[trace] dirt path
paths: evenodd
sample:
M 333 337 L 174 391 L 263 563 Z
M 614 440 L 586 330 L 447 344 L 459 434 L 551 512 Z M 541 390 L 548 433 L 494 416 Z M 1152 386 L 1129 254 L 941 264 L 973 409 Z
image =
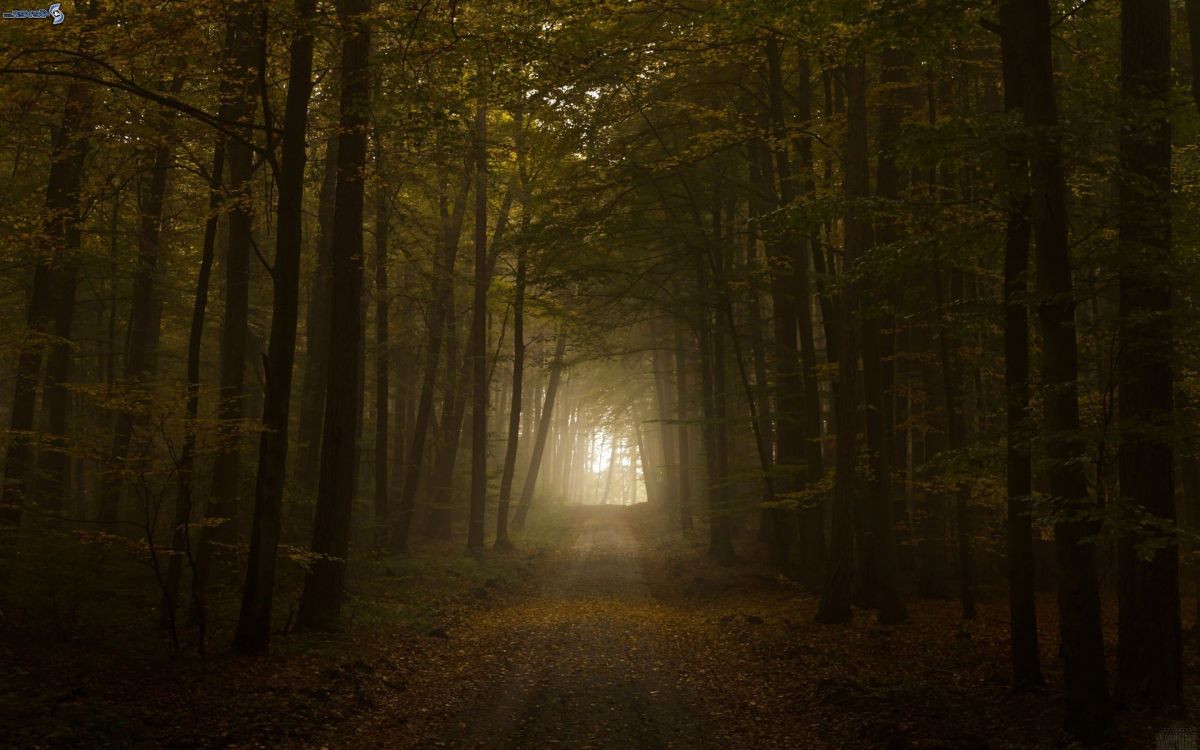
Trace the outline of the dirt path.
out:
M 421 637 L 398 646 L 407 656 L 403 690 L 359 714 L 310 746 L 334 748 L 584 749 L 701 748 L 908 750 L 1032 750 L 1064 747 L 1056 692 L 1015 696 L 1007 693 L 1007 611 L 1003 597 L 984 597 L 975 623 L 961 623 L 955 601 L 911 601 L 909 623 L 882 628 L 867 611 L 839 627 L 812 624 L 816 600 L 792 581 L 768 575 L 754 559 L 724 568 L 707 561 L 698 542 L 684 544 L 654 535 L 649 519 L 632 508 L 578 508 L 571 542 L 545 560 L 532 591 L 491 599 L 445 630 L 445 638 Z M 1151 746 L 1151 726 L 1122 719 L 1127 748 Z M 1053 685 L 1058 680 L 1049 637 L 1044 662 Z
M 410 692 L 429 690 L 447 695 L 447 704 L 435 707 L 416 719 L 423 746 L 451 748 L 698 748 L 706 746 L 702 716 L 689 692 L 683 665 L 669 657 L 676 651 L 675 633 L 660 626 L 669 613 L 652 595 L 646 579 L 641 550 L 622 508 L 593 508 L 579 514 L 575 541 L 554 561 L 553 576 L 535 596 L 481 613 L 452 631 L 447 645 L 455 652 L 447 672 L 433 676 L 432 685 L 410 684 Z

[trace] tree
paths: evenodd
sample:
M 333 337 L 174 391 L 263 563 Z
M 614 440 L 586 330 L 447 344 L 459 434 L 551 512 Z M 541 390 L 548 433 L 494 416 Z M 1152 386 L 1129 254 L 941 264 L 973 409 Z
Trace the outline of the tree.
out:
M 1006 145 L 1006 167 L 1007 207 L 1004 264 L 1004 336 L 1006 411 L 1006 528 L 1008 563 L 1012 683 L 1015 690 L 1026 690 L 1043 685 L 1039 653 L 1035 594 L 1032 502 L 1032 475 L 1029 365 L 1028 276 L 1031 235 L 1028 157 L 1021 136 L 1011 134 Z M 1019 62 L 1013 49 L 1012 5 L 1003 5 L 1000 31 L 1005 114 L 1012 116 L 1021 116 L 1025 90 Z
M 342 77 L 337 181 L 335 195 L 331 314 L 331 342 L 318 491 L 311 551 L 317 556 L 307 570 L 296 626 L 311 629 L 337 626 L 344 594 L 345 574 L 358 447 L 356 438 L 359 406 L 358 390 L 360 361 L 358 354 L 363 333 L 360 313 L 363 279 L 363 240 L 364 188 L 371 87 L 368 55 L 371 37 L 370 0 L 340 0 L 336 8 L 342 36 L 341 55 Z
M 1171 128 L 1168 117 L 1171 87 L 1170 30 L 1171 6 L 1163 0 L 1124 0 L 1121 5 L 1121 66 L 1122 124 L 1120 134 L 1120 212 L 1118 241 L 1121 331 L 1119 363 L 1120 485 L 1123 502 L 1130 502 L 1133 528 L 1124 531 L 1118 550 L 1119 635 L 1115 692 L 1119 701 L 1131 707 L 1161 711 L 1180 710 L 1184 706 L 1179 588 L 1178 548 L 1169 535 L 1175 520 L 1175 477 L 1171 436 L 1174 420 L 1173 329 L 1172 325 Z
M 549 380 L 545 391 L 544 402 L 541 408 L 530 464 L 526 474 L 522 491 L 513 521 L 514 528 L 518 531 L 523 530 L 529 511 L 532 506 L 537 479 L 551 426 L 551 419 L 561 379 L 566 347 L 566 333 L 565 329 L 558 334 L 550 370 Z
M 316 0 L 298 0 L 296 4 L 296 25 L 291 46 L 288 87 L 278 179 L 276 251 L 272 272 L 274 291 L 271 337 L 266 360 L 266 382 L 258 460 L 254 511 L 246 578 L 233 648 L 238 653 L 255 654 L 266 652 L 269 643 L 276 561 L 282 518 L 282 507 L 288 451 L 290 400 L 295 353 L 302 240 L 302 217 L 308 107 L 312 91 L 313 33 L 311 25 L 315 14 Z
M 484 542 L 484 527 L 487 493 L 487 416 L 489 383 L 487 367 L 487 289 L 490 278 L 487 255 L 487 189 L 488 171 L 487 148 L 487 105 L 480 101 L 476 111 L 476 172 L 474 297 L 470 356 L 473 364 L 471 495 L 467 550 L 472 553 L 482 553 Z
M 1013 44 L 1008 47 L 1020 63 L 1025 97 L 1024 121 L 1030 132 L 1031 212 L 1036 244 L 1038 311 L 1042 336 L 1043 428 L 1046 454 L 1051 463 L 1047 471 L 1047 488 L 1054 501 L 1063 507 L 1055 528 L 1060 633 L 1065 685 L 1065 726 L 1069 733 L 1087 742 L 1100 741 L 1114 732 L 1108 689 L 1093 538 L 1099 526 L 1080 456 L 1083 450 L 1079 437 L 1078 360 L 1066 206 L 1066 185 L 1061 142 L 1057 136 L 1058 114 L 1051 53 L 1049 4 L 1044 0 L 1013 0 L 1007 3 Z

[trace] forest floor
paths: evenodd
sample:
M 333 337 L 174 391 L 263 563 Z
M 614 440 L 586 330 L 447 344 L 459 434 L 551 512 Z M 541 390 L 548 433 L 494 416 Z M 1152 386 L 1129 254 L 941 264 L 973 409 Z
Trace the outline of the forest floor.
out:
M 1044 661 L 1051 689 L 1031 695 L 1008 694 L 1006 603 L 985 597 L 975 622 L 962 623 L 955 602 L 911 602 L 909 623 L 883 628 L 863 611 L 847 626 L 812 625 L 816 600 L 791 580 L 765 574 L 756 560 L 721 567 L 704 560 L 700 540 L 664 542 L 646 509 L 612 506 L 573 509 L 554 543 L 468 575 L 456 573 L 438 608 L 391 629 L 360 624 L 338 635 L 278 637 L 271 658 L 256 660 L 217 655 L 202 662 L 133 659 L 118 649 L 104 654 L 86 645 L 14 644 L 9 632 L 0 647 L 0 747 L 589 748 L 860 748 L 864 750 L 989 750 L 1063 747 L 1052 601 L 1041 602 Z M 1120 719 L 1125 748 L 1154 748 L 1154 721 L 1123 714 Z M 1196 649 L 1189 647 L 1189 675 L 1196 675 Z

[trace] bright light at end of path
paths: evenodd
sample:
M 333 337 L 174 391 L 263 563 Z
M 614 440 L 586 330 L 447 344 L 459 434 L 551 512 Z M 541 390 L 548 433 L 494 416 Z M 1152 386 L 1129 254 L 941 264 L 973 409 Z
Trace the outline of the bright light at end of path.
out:
M 589 465 L 590 471 L 595 474 L 601 474 L 608 470 L 612 457 L 612 445 L 613 435 L 605 428 L 598 428 L 593 436 L 593 448 Z

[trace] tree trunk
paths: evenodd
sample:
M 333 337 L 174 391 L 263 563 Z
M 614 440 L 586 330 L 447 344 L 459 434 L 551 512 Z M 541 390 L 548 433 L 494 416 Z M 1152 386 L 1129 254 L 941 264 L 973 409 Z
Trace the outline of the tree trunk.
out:
M 221 200 L 221 183 L 224 166 L 225 138 L 219 137 L 215 145 L 211 170 L 208 213 L 203 240 L 187 348 L 187 383 L 183 441 L 178 459 L 176 504 L 172 530 L 172 551 L 165 580 L 162 610 L 164 624 L 173 628 L 178 608 L 180 584 L 184 562 L 194 563 L 190 528 L 193 506 L 194 468 L 197 436 L 196 423 L 199 411 L 201 347 L 219 219 L 218 211 Z M 198 650 L 203 653 L 204 622 L 200 621 Z
M 1172 538 L 1146 552 L 1138 547 L 1159 542 L 1175 522 L 1175 483 L 1172 447 L 1174 377 L 1172 367 L 1174 344 L 1171 316 L 1172 239 L 1171 234 L 1171 127 L 1168 118 L 1171 87 L 1170 34 L 1171 3 L 1167 0 L 1123 0 L 1121 7 L 1121 88 L 1124 120 L 1120 133 L 1120 210 L 1118 246 L 1120 294 L 1119 422 L 1121 433 L 1119 460 L 1121 498 L 1143 519 L 1147 513 L 1157 524 L 1143 522 L 1124 531 L 1118 545 L 1119 636 L 1115 695 L 1124 706 L 1159 712 L 1181 711 L 1184 704 L 1179 586 L 1178 547 Z
M 812 285 L 809 271 L 814 257 L 820 254 L 819 234 L 813 233 L 807 243 L 799 239 L 801 254 L 796 260 L 795 281 L 797 300 L 796 312 L 803 377 L 803 395 L 802 430 L 804 438 L 805 479 L 808 486 L 816 485 L 824 476 L 821 436 L 821 411 L 812 303 Z M 806 581 L 816 586 L 819 582 L 825 553 L 824 528 L 824 505 L 819 497 L 808 502 L 800 514 L 800 533 L 801 537 L 800 566 Z M 807 57 L 801 55 L 799 62 L 799 83 L 797 93 L 797 117 L 803 124 L 812 120 L 811 74 Z M 806 134 L 798 139 L 801 172 L 798 182 L 802 197 L 814 191 L 812 137 Z M 832 319 L 833 314 L 823 297 L 821 310 Z
M 30 468 L 33 450 L 27 435 L 33 431 L 36 399 L 42 361 L 49 335 L 69 339 L 69 325 L 73 306 L 79 237 L 80 195 L 85 165 L 91 144 L 92 95 L 89 85 L 74 81 L 67 88 L 62 119 L 54 134 L 53 153 L 45 196 L 45 216 L 27 314 L 28 339 L 19 352 L 10 420 L 11 437 L 6 450 L 3 487 L 0 491 L 0 525 L 20 526 L 27 487 L 31 483 Z M 48 376 L 65 379 L 66 374 L 60 361 Z M 56 349 L 66 346 L 66 342 L 57 342 Z
M 676 394 L 678 461 L 678 481 L 681 531 L 685 534 L 691 533 L 694 525 L 691 501 L 691 457 L 688 400 L 690 396 L 687 363 L 687 354 L 680 325 L 676 324 L 674 334 L 674 352 L 676 376 Z
M 669 424 L 672 419 L 670 411 L 672 387 L 669 381 L 668 364 L 660 343 L 659 333 L 656 326 L 653 330 L 655 345 L 653 360 L 655 383 L 655 402 L 657 421 L 655 429 L 659 437 L 659 443 L 662 454 L 662 465 L 656 468 L 644 467 L 661 479 L 663 508 L 668 512 L 676 512 L 680 504 L 678 485 L 676 437 Z
M 480 101 L 476 113 L 476 143 L 475 264 L 475 282 L 472 327 L 471 356 L 473 363 L 472 433 L 471 487 L 467 551 L 476 554 L 483 552 L 487 489 L 487 417 L 489 380 L 487 369 L 487 290 L 490 276 L 487 259 L 487 186 L 488 174 L 487 151 L 487 106 Z
M 312 90 L 313 35 L 311 30 L 317 0 L 296 0 L 296 30 L 290 49 L 288 90 L 285 108 L 278 180 L 276 248 L 273 270 L 273 310 L 270 340 L 265 361 L 265 386 L 255 494 L 255 502 L 245 582 L 233 650 L 243 654 L 265 654 L 269 644 L 276 558 L 282 523 L 282 504 L 287 471 L 289 417 L 298 319 L 304 184 L 308 111 Z
M 318 202 L 318 227 L 316 243 L 316 268 L 311 282 L 306 321 L 306 363 L 302 386 L 298 430 L 297 434 L 298 454 L 296 477 L 301 489 L 309 493 L 315 490 L 319 469 L 320 444 L 325 395 L 328 377 L 327 365 L 330 340 L 330 319 L 329 310 L 333 232 L 334 194 L 336 188 L 338 137 L 336 132 L 327 139 L 323 175 Z
M 218 410 L 220 449 L 214 460 L 212 482 L 206 512 L 206 525 L 201 529 L 195 573 L 202 606 L 216 550 L 215 542 L 231 542 L 234 537 L 233 523 L 240 494 L 240 461 L 245 411 L 244 386 L 249 298 L 249 262 L 253 239 L 253 198 L 251 181 L 254 155 L 245 141 L 229 137 L 226 146 L 229 178 L 227 192 L 229 209 L 225 265 L 225 306 L 220 335 L 220 381 Z M 239 0 L 231 12 L 229 39 L 229 76 L 239 84 L 232 86 L 218 111 L 222 120 L 247 124 L 256 113 L 254 68 L 258 64 L 256 40 L 264 30 L 260 29 L 258 7 L 247 0 Z M 239 134 L 247 141 L 252 137 L 250 127 L 242 127 Z
M 388 245 L 390 229 L 389 206 L 383 172 L 384 157 L 383 134 L 376 128 L 374 134 L 374 142 L 376 153 L 376 174 L 381 183 L 376 188 L 375 215 L 375 422 L 374 447 L 374 503 L 375 545 L 381 549 L 386 543 L 389 526 L 389 466 L 388 447 L 390 435 L 389 422 L 390 387 L 389 378 L 390 339 L 389 334 L 390 299 L 388 285 Z
M 1061 647 L 1063 656 L 1065 727 L 1070 734 L 1085 742 L 1100 742 L 1115 732 L 1108 691 L 1094 545 L 1089 539 L 1098 531 L 1095 502 L 1089 496 L 1083 456 L 1085 449 L 1080 436 L 1077 387 L 1078 365 L 1066 206 L 1066 183 L 1061 144 L 1057 138 L 1058 118 L 1051 49 L 1051 18 L 1048 0 L 1011 0 L 1004 5 L 1012 15 L 1010 28 L 1014 34 L 1014 56 L 1019 60 L 1027 91 L 1025 121 L 1031 130 L 1032 220 L 1036 240 L 1039 302 L 1038 309 L 1042 333 L 1042 375 L 1045 392 L 1043 424 L 1049 468 L 1047 475 L 1048 492 L 1072 518 L 1055 524 Z
M 439 240 L 443 251 L 439 269 L 435 269 L 432 296 L 433 305 L 428 320 L 425 370 L 412 433 L 401 496 L 397 508 L 396 523 L 392 533 L 391 546 L 394 553 L 407 551 L 415 500 L 424 464 L 425 446 L 432 418 L 434 392 L 442 347 L 442 340 L 453 292 L 453 276 L 458 246 L 458 239 L 465 210 L 469 179 L 465 179 L 459 190 L 452 215 L 446 209 L 446 196 L 439 199 L 442 224 Z
M 340 0 L 336 8 L 343 35 L 341 60 L 343 76 L 340 104 L 340 135 L 335 199 L 329 383 L 326 401 L 312 551 L 320 556 L 307 569 L 296 626 L 309 629 L 337 626 L 342 604 L 357 451 L 359 352 L 362 335 L 360 312 L 363 280 L 363 224 L 367 129 L 370 109 L 370 0 Z
M 1031 240 L 1029 176 L 1028 158 L 1022 138 L 1012 137 L 1006 147 L 1008 205 L 1004 263 L 1005 345 L 1007 517 L 1006 521 L 1009 591 L 1012 685 L 1015 690 L 1026 691 L 1044 684 L 1040 663 L 1035 594 L 1035 561 L 1033 541 L 1031 432 L 1030 413 L 1028 290 L 1027 280 Z M 1018 62 L 1014 57 L 1011 35 L 1002 27 L 1001 36 L 1005 112 L 1011 115 L 1022 112 L 1024 87 Z
M 526 279 L 526 250 L 523 242 L 518 248 L 513 306 L 514 323 L 513 334 L 514 349 L 510 407 L 508 418 L 508 436 L 499 492 L 499 501 L 497 513 L 496 547 L 503 550 L 512 546 L 508 536 L 508 520 L 511 494 L 519 443 L 522 403 L 525 354 L 524 327 L 524 303 Z
M 776 384 L 775 398 L 777 447 L 775 465 L 780 478 L 779 489 L 783 492 L 795 492 L 801 487 L 800 470 L 807 435 L 803 431 L 804 389 L 797 338 L 798 308 L 808 302 L 799 295 L 799 276 L 804 259 L 801 241 L 791 229 L 779 229 L 778 238 L 766 245 L 776 269 L 772 276 L 772 298 L 774 329 Z M 770 158 L 764 158 L 762 172 L 776 208 L 791 207 L 798 193 L 787 149 L 788 144 L 780 49 L 774 35 L 768 37 L 766 45 L 769 107 L 774 139 L 774 173 L 778 178 L 778 193 L 774 188 Z M 793 530 L 794 516 L 779 509 L 772 514 L 771 554 L 774 565 L 785 567 Z
M 158 337 L 159 316 L 155 314 L 155 286 L 158 275 L 160 243 L 168 175 L 173 157 L 173 147 L 164 141 L 154 149 L 149 185 L 139 198 L 138 252 L 123 378 L 125 387 L 131 389 L 135 403 L 118 411 L 107 468 L 101 489 L 97 520 L 105 525 L 118 521 L 122 491 L 127 471 L 126 465 L 134 428 L 136 401 L 149 393 L 147 380 L 153 373 L 153 346 Z M 50 407 L 52 424 L 55 411 L 65 418 L 65 392 L 57 397 L 63 403 Z M 176 79 L 172 87 L 177 92 L 183 79 Z
M 545 397 L 538 422 L 538 427 L 529 468 L 525 478 L 522 494 L 514 518 L 514 528 L 518 531 L 522 531 L 533 500 L 533 496 L 542 457 L 544 452 L 556 395 L 559 388 L 566 346 L 566 329 L 559 332 L 550 373 L 549 381 L 546 388 Z
M 851 617 L 851 572 L 854 532 L 855 469 L 857 450 L 857 358 L 853 326 L 856 285 L 851 284 L 839 294 L 838 330 L 842 338 L 839 345 L 836 421 L 837 431 L 836 469 L 831 540 L 826 566 L 825 583 L 816 620 L 823 623 L 846 623 Z M 861 252 L 869 246 L 870 222 L 856 203 L 869 195 L 869 169 L 867 148 L 865 55 L 857 50 L 845 70 L 848 97 L 847 118 L 847 139 L 844 173 L 844 192 L 848 205 L 845 221 L 844 273 L 849 273 Z
M 934 268 L 933 277 L 937 306 L 939 311 L 937 340 L 950 450 L 961 451 L 966 447 L 967 439 L 965 417 L 963 413 L 961 378 L 961 369 L 956 354 L 959 344 L 951 332 L 951 324 L 946 321 L 946 301 L 942 292 L 942 278 L 938 270 Z M 969 532 L 970 522 L 968 505 L 969 489 L 960 481 L 955 491 L 956 545 L 958 553 L 961 607 L 963 619 L 973 619 L 975 615 L 972 554 Z M 962 272 L 956 269 L 950 272 L 952 276 L 950 295 L 952 304 L 960 301 L 963 293 Z

